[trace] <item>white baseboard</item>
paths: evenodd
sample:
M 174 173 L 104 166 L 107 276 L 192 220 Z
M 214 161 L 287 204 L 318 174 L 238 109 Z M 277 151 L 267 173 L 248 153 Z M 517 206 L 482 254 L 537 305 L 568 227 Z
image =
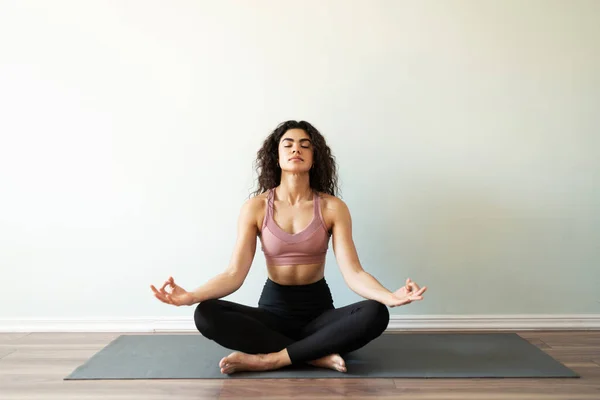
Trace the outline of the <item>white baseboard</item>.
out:
M 395 315 L 391 316 L 387 331 L 422 330 L 438 330 L 442 331 L 455 330 L 500 330 L 504 331 L 543 330 L 600 330 L 600 314 L 562 315 L 528 314 L 520 315 L 427 315 L 401 316 Z
M 438 331 L 465 330 L 463 331 L 482 330 L 520 331 L 525 330 L 600 330 L 600 314 L 562 315 L 534 315 L 392 315 L 387 331 L 433 330 Z M 165 332 L 186 331 L 197 332 L 191 316 L 174 318 L 157 317 L 127 318 L 87 318 L 67 319 L 53 318 L 49 319 L 35 318 L 11 319 L 0 319 L 0 332 Z

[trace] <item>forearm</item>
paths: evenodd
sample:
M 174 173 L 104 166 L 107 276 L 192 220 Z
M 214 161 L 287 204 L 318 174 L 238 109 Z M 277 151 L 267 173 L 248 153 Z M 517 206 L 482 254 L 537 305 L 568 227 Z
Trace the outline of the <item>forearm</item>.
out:
M 387 304 L 393 294 L 387 289 L 371 275 L 367 272 L 363 270 L 352 274 L 347 278 L 347 282 L 351 290 L 352 290 L 359 295 L 367 299 L 374 300 L 383 304 Z
M 197 303 L 211 299 L 218 299 L 229 295 L 238 290 L 241 286 L 241 282 L 235 276 L 226 271 L 217 275 L 195 290 L 192 293 L 195 303 Z

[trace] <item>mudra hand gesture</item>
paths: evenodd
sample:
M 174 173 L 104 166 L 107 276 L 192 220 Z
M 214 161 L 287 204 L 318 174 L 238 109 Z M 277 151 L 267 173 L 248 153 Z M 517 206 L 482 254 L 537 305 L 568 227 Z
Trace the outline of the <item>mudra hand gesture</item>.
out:
M 391 297 L 387 304 L 388 306 L 393 307 L 409 304 L 413 301 L 423 300 L 422 294 L 427 290 L 427 287 L 425 286 L 421 288 L 414 282 L 409 278 L 407 278 L 405 286 L 404 286 L 392 293 Z
M 190 305 L 194 304 L 194 299 L 192 294 L 176 284 L 175 283 L 173 277 L 169 277 L 169 278 L 163 285 L 159 291 L 153 285 L 149 285 L 154 293 L 155 297 L 165 303 L 174 305 L 178 306 L 185 305 Z M 169 286 L 172 290 L 171 292 L 167 292 L 166 287 Z

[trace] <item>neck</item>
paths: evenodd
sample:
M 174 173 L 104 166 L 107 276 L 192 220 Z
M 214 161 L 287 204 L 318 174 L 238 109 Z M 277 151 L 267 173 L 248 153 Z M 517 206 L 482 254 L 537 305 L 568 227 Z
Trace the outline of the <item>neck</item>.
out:
M 280 186 L 276 189 L 278 199 L 288 202 L 290 205 L 294 205 L 304 201 L 308 201 L 312 199 L 312 189 L 310 186 L 308 173 L 300 174 L 290 174 L 283 171 L 281 178 Z

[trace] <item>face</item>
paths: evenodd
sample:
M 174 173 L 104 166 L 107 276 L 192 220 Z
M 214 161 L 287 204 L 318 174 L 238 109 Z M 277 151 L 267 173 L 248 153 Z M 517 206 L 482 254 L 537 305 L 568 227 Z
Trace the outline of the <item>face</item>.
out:
M 313 145 L 309 135 L 303 129 L 290 129 L 282 136 L 279 143 L 278 154 L 280 168 L 283 170 L 293 172 L 305 172 L 309 171 L 313 163 Z

